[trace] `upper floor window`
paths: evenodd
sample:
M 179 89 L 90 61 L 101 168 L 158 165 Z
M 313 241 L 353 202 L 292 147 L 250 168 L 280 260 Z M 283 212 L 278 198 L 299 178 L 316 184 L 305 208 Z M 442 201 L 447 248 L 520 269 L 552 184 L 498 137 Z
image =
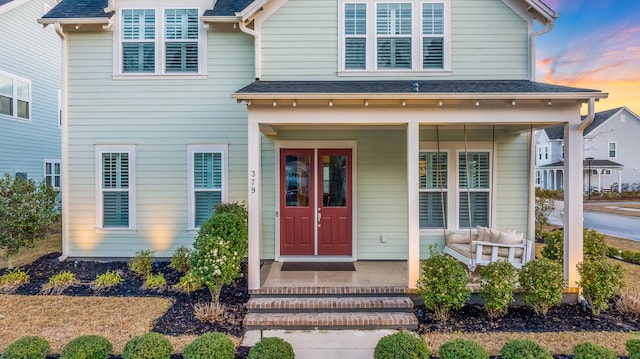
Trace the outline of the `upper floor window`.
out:
M 542 160 L 542 147 L 538 146 L 537 149 L 538 156 L 538 160 Z
M 31 110 L 30 112 L 31 102 L 31 81 L 11 74 L 0 71 L 0 116 L 7 116 L 25 120 L 30 120 Z
M 120 26 L 121 72 L 127 74 L 194 74 L 202 72 L 203 66 L 201 59 L 204 52 L 199 19 L 199 10 L 194 8 L 178 9 L 164 9 L 150 8 L 148 9 L 122 9 Z
M 341 25 L 342 29 L 341 70 L 348 71 L 418 71 L 446 70 L 449 68 L 448 34 L 448 1 L 414 0 L 397 1 L 371 0 L 345 0 L 343 4 Z
M 609 142 L 608 145 L 608 157 L 611 158 L 616 158 L 617 156 L 617 143 L 615 142 Z
M 565 146 L 563 143 L 561 146 L 561 156 L 563 160 L 565 157 Z

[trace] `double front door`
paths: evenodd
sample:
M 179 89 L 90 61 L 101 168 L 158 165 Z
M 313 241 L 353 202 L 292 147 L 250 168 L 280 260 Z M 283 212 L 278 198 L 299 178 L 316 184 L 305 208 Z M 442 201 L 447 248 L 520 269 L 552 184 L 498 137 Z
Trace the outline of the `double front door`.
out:
M 280 255 L 352 255 L 352 156 L 351 149 L 280 149 Z

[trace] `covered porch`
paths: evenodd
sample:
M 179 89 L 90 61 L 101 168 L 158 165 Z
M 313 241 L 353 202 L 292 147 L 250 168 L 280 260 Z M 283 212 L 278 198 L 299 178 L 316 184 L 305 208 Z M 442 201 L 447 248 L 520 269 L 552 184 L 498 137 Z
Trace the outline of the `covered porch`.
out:
M 420 273 L 420 260 L 428 257 L 431 244 L 442 250 L 447 232 L 474 230 L 476 221 L 491 227 L 516 229 L 531 239 L 534 234 L 534 172 L 532 134 L 536 128 L 562 124 L 565 129 L 566 152 L 565 217 L 565 275 L 569 287 L 573 288 L 578 278 L 576 266 L 582 259 L 582 125 L 580 121 L 580 105 L 607 96 L 598 91 L 539 84 L 527 81 L 475 82 L 451 81 L 342 81 L 338 82 L 256 82 L 236 92 L 234 98 L 246 102 L 248 110 L 249 289 L 254 290 L 269 286 L 296 286 L 313 283 L 324 286 L 347 285 L 354 279 L 382 268 L 367 265 L 366 260 L 394 259 L 405 262 L 406 270 L 393 271 L 393 276 L 377 275 L 379 284 L 414 288 Z M 288 186 L 291 169 L 283 164 L 292 162 L 298 169 L 303 155 L 311 159 L 306 168 L 315 168 L 318 175 L 304 183 L 315 184 L 317 204 L 304 202 L 312 210 L 303 218 L 309 223 L 311 243 L 308 252 L 286 252 L 284 233 L 301 233 L 286 228 L 282 218 L 291 188 L 298 194 L 300 186 Z M 449 178 L 460 178 L 461 154 L 474 152 L 486 155 L 485 185 L 476 188 L 473 198 L 487 206 L 485 217 L 465 218 L 464 197 L 469 204 L 472 192 L 464 193 L 454 182 L 436 187 L 425 185 L 425 162 L 430 153 L 448 153 Z M 329 177 L 335 162 L 331 158 L 346 158 L 353 174 L 345 181 L 351 190 L 342 205 L 349 208 L 341 218 L 348 218 L 346 251 L 322 256 L 320 232 L 327 231 L 327 196 L 322 194 L 322 187 L 334 188 L 322 182 Z M 286 261 L 354 261 L 361 268 L 350 274 L 295 274 L 280 272 L 279 277 L 263 277 L 261 264 L 272 260 L 275 267 Z M 379 165 L 375 159 L 387 156 L 387 164 Z M 430 196 L 442 203 L 446 200 L 446 207 L 429 200 Z M 296 205 L 303 203 L 295 196 Z M 330 158 L 323 167 L 323 158 Z

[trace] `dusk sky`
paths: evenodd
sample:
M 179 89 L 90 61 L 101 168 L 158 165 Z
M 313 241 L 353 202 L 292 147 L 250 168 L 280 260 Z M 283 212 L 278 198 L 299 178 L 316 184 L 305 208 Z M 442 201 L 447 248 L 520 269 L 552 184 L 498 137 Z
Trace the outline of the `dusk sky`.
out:
M 552 31 L 539 37 L 537 41 L 537 81 L 584 88 L 597 89 L 609 93 L 609 98 L 596 103 L 596 112 L 625 105 L 640 116 L 640 1 L 636 0 L 542 0 L 560 14 Z

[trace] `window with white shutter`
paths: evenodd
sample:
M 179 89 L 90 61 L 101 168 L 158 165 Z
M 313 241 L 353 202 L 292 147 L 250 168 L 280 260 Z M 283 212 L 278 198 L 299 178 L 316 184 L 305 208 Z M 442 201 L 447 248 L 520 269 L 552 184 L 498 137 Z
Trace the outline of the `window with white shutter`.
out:
M 458 158 L 458 167 L 459 219 L 459 223 L 458 228 L 473 228 L 477 226 L 489 226 L 490 212 L 490 157 L 489 152 L 460 152 Z
M 344 24 L 345 34 L 345 69 L 365 69 L 367 58 L 366 54 L 367 16 L 367 3 L 349 3 L 345 5 L 345 20 Z
M 446 227 L 447 200 L 448 188 L 447 178 L 448 166 L 447 160 L 448 156 L 448 152 L 440 152 L 438 157 L 438 152 L 421 152 L 419 156 L 420 194 L 420 212 L 419 216 L 420 228 L 429 229 Z
M 98 181 L 97 185 L 98 221 L 98 228 L 111 229 L 134 229 L 134 194 L 135 183 L 134 170 L 134 146 L 128 145 L 98 145 L 96 149 L 97 171 Z
M 188 145 L 189 165 L 189 227 L 192 229 L 198 228 L 213 214 L 215 205 L 226 200 L 226 169 L 227 145 Z

